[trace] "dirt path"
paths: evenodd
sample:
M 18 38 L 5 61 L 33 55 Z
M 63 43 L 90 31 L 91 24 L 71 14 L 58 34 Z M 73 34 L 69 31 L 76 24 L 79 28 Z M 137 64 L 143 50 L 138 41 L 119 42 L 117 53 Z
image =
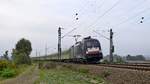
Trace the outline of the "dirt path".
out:
M 38 73 L 39 75 L 39 71 L 37 66 L 33 66 L 31 67 L 26 71 L 15 78 L 9 79 L 1 82 L 0 84 L 34 84 L 35 80 L 37 80 L 39 78 Z

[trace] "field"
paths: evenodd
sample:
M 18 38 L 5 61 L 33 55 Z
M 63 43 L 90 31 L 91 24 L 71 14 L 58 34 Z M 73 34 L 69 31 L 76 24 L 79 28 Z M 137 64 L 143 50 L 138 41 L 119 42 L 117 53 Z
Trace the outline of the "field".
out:
M 33 66 L 26 67 L 25 71 L 26 69 L 26 71 L 23 72 L 17 76 L 13 78 L 11 78 L 4 80 L 0 81 L 0 84 L 33 84 L 34 82 L 38 77 L 38 71 L 39 73 L 37 66 L 35 65 L 31 65 Z
M 71 64 L 61 63 L 47 62 L 43 63 L 44 62 L 28 67 L 23 73 L 18 76 L 14 78 L 8 79 L 1 81 L 0 80 L 0 84 L 150 84 L 150 72 L 148 71 L 143 71 L 127 69 L 118 68 L 99 66 L 92 65 L 78 64 Z
M 18 76 L 14 78 L 7 79 L 2 81 L 0 81 L 0 84 L 105 84 L 105 82 L 102 77 L 99 77 L 95 75 L 89 74 L 87 70 L 85 69 L 76 70 L 66 66 L 53 63 L 48 63 L 48 66 L 45 66 L 39 69 L 38 67 L 40 66 L 35 65 L 28 67 L 25 72 L 24 72 Z
M 58 68 L 54 68 L 49 70 L 41 70 L 40 73 L 40 77 L 38 81 L 37 80 L 35 84 L 104 84 L 103 80 L 99 77 L 89 75 L 85 73 L 73 71 L 69 69 L 61 67 L 56 67 Z

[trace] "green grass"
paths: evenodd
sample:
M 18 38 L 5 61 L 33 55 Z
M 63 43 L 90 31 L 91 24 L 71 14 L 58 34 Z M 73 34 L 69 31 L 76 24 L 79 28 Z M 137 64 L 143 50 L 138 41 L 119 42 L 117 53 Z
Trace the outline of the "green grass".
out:
M 17 68 L 18 75 L 19 74 L 20 74 L 25 71 L 31 66 L 33 65 L 29 65 L 23 64 L 21 66 L 20 64 Z
M 82 72 L 74 71 L 71 70 L 60 66 L 59 68 L 55 68 L 47 70 L 44 69 L 40 71 L 40 76 L 39 80 L 34 83 L 37 84 L 104 84 L 104 80 L 102 78 L 92 75 L 88 74 L 83 72 L 82 74 Z
M 9 70 L 9 68 L 5 70 L 5 73 L 1 74 L 0 78 L 0 82 L 1 81 L 15 77 L 27 70 L 30 66 L 28 65 L 20 65 L 18 66 L 16 67 L 18 68 L 12 69 L 10 68 Z
M 1 71 L 0 72 L 0 76 L 5 78 L 9 78 L 14 77 L 17 73 L 15 69 L 10 68 L 6 68 Z

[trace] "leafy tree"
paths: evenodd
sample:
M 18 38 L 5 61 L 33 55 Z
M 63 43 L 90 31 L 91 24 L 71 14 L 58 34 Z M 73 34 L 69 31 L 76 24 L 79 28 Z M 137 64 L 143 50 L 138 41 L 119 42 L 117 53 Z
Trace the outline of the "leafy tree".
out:
M 19 41 L 18 42 L 16 45 L 16 50 L 19 52 L 25 53 L 29 56 L 32 50 L 31 44 L 30 41 L 23 38 Z
M 23 38 L 21 40 L 17 42 L 16 47 L 17 48 L 13 49 L 12 57 L 15 63 L 18 64 L 31 64 L 31 60 L 29 56 L 30 55 L 32 50 L 31 43 L 30 41 Z

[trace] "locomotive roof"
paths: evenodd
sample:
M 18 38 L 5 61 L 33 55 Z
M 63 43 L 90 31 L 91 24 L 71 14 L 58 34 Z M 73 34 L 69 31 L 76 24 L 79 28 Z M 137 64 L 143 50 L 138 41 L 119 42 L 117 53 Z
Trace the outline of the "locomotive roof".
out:
M 91 38 L 91 36 L 87 37 L 82 39 L 84 40 L 81 41 L 85 42 L 84 41 L 92 40 L 96 40 L 98 39 Z
M 75 44 L 70 47 L 73 47 L 79 45 L 82 43 L 84 43 L 86 41 L 92 40 L 96 40 L 98 39 L 91 38 L 91 36 L 88 37 L 84 38 L 83 37 L 82 41 L 79 41 L 75 43 Z

